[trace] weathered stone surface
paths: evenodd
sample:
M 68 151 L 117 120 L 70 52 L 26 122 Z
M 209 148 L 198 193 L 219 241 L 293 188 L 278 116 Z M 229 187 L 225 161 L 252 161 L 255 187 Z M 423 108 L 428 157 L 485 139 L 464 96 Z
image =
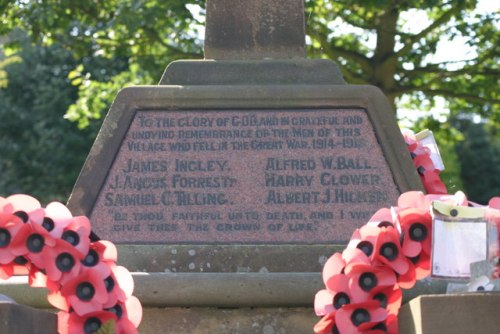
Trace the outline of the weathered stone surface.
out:
M 172 334 L 182 333 L 199 334 L 213 333 L 222 334 L 280 334 L 303 333 L 311 333 L 314 325 L 318 320 L 311 308 L 251 308 L 229 309 L 203 308 L 150 308 L 145 311 L 142 324 L 139 328 L 140 334 L 155 334 L 159 333 Z
M 24 334 L 28 333 L 33 334 L 53 334 L 57 332 L 57 318 L 55 314 L 51 312 L 36 309 L 22 305 L 20 305 L 10 302 L 0 302 L 0 334 Z
M 68 204 L 74 214 L 85 214 L 91 216 L 94 230 L 103 238 L 126 243 L 154 242 L 159 243 L 311 243 L 344 242 L 349 239 L 353 229 L 364 224 L 376 209 L 393 205 L 400 192 L 421 187 L 420 183 L 386 101 L 377 90 L 371 87 L 336 85 L 271 85 L 266 87 L 237 85 L 221 88 L 202 86 L 174 86 L 140 87 L 124 90 L 115 101 L 92 150 Z M 295 125 L 298 135 L 313 133 L 313 137 L 293 137 L 294 124 L 229 126 L 226 130 L 248 130 L 252 138 L 236 143 L 239 149 L 232 149 L 233 141 L 179 138 L 182 129 L 196 130 L 195 120 L 209 122 L 216 126 L 232 119 L 285 119 L 288 123 L 303 120 L 307 123 Z M 278 181 L 266 184 L 266 173 L 305 181 L 283 188 Z M 201 189 L 188 181 L 215 181 L 212 174 L 227 185 L 224 189 L 212 187 Z M 215 175 L 215 170 L 177 171 L 179 161 L 205 168 L 225 168 Z M 209 216 L 210 224 L 202 220 L 174 220 L 184 212 Z M 196 142 L 200 149 L 170 152 L 170 144 L 194 146 Z M 302 170 L 278 170 L 284 161 L 300 163 Z M 159 135 L 161 130 L 165 140 L 136 139 L 132 136 Z M 204 193 L 215 193 L 216 203 L 204 203 Z M 202 149 L 225 146 L 228 150 L 208 151 Z M 334 122 L 326 127 L 317 123 L 325 119 Z M 313 212 L 326 213 L 316 222 Z M 328 132 L 326 145 L 319 131 Z M 323 163 L 326 158 L 332 161 L 331 169 Z M 140 128 L 141 124 L 153 126 L 151 130 Z M 177 188 L 172 187 L 176 173 L 178 179 Z M 244 226 L 255 226 L 253 231 L 243 230 Z M 298 145 L 288 148 L 290 138 Z M 178 139 L 169 142 L 170 132 Z M 175 124 L 177 128 L 170 130 L 167 124 Z M 155 128 L 159 118 L 162 129 Z M 196 201 L 193 191 L 201 194 Z M 220 109 L 234 111 L 227 114 Z M 141 174 L 141 168 L 150 170 Z M 290 193 L 290 202 L 285 193 Z M 217 219 L 210 217 L 218 213 Z
M 395 203 L 399 194 L 386 160 L 378 143 L 366 110 L 360 108 L 338 109 L 273 110 L 181 111 L 139 111 L 134 117 L 96 202 L 90 217 L 96 234 L 106 238 L 111 234 L 115 242 L 190 243 L 271 243 L 310 243 L 347 242 L 353 231 L 345 226 L 360 227 L 381 207 L 388 207 Z
M 305 58 L 305 41 L 304 4 L 303 0 L 276 0 L 272 1 L 264 0 L 208 0 L 206 7 L 207 13 L 205 39 L 205 59 L 260 59 L 271 58 L 276 59 L 301 58 Z
M 449 295 L 424 295 L 412 300 L 407 304 L 402 307 L 399 316 L 399 325 L 400 333 L 411 334 L 437 334 L 470 333 L 493 334 L 499 333 L 500 321 L 498 314 L 500 307 L 500 294 L 496 293 L 485 293 L 475 294 Z
M 227 273 L 234 272 L 268 273 L 285 272 L 320 272 L 326 260 L 334 253 L 344 249 L 345 245 L 128 245 L 122 244 L 117 246 L 119 253 L 119 263 L 132 271 L 144 272 L 200 273 L 215 272 Z
M 315 85 L 333 85 L 346 84 L 337 65 L 329 60 L 321 59 L 294 59 L 292 60 L 264 60 L 260 61 L 250 60 L 194 60 L 174 61 L 168 65 L 160 81 L 159 85 L 267 85 L 302 85 L 306 84 Z
M 223 308 L 252 307 L 306 307 L 313 308 L 314 296 L 318 290 L 325 288 L 320 273 L 154 273 L 133 273 L 135 284 L 134 294 L 141 302 L 144 307 L 219 307 Z M 14 299 L 17 303 L 38 308 L 50 308 L 47 299 L 47 290 L 38 288 L 34 289 L 28 286 L 27 277 L 13 277 L 7 281 L 0 281 L 0 294 L 4 294 Z M 403 303 L 423 294 L 442 294 L 446 292 L 446 281 L 439 280 L 431 281 L 418 281 L 414 288 L 404 291 Z

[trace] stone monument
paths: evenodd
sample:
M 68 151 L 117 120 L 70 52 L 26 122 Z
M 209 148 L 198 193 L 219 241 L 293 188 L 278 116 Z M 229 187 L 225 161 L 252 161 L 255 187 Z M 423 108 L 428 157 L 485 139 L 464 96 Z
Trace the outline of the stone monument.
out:
M 353 230 L 364 224 L 377 209 L 393 205 L 401 192 L 422 187 L 394 118 L 393 111 L 379 89 L 369 86 L 352 86 L 345 83 L 336 64 L 326 60 L 305 59 L 304 0 L 208 0 L 204 60 L 172 62 L 167 68 L 158 86 L 128 87 L 119 93 L 107 116 L 74 188 L 68 204 L 74 215 L 82 214 L 90 217 L 94 234 L 119 244 L 120 258 L 130 270 L 150 272 L 147 276 L 138 275 L 137 294 L 144 303 L 157 307 L 170 307 L 172 333 L 182 329 L 195 333 L 234 333 L 238 320 L 245 328 L 238 329 L 243 333 L 269 331 L 308 332 L 315 320 L 312 308 L 314 294 L 321 285 L 320 271 L 324 260 L 349 239 Z M 232 311 L 219 311 L 211 307 L 232 307 Z M 195 324 L 188 319 L 206 319 Z M 181 325 L 184 317 L 190 325 Z

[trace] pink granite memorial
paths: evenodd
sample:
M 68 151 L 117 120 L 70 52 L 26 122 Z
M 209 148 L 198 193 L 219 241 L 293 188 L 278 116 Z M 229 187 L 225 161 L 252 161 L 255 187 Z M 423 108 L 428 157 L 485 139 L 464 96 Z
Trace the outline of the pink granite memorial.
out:
M 271 110 L 185 111 L 177 112 L 145 111 L 137 112 L 127 132 L 91 214 L 94 232 L 99 236 L 110 237 L 116 242 L 199 243 L 327 243 L 344 242 L 349 239 L 353 228 L 363 225 L 377 209 L 394 203 L 398 195 L 393 179 L 364 109 L 312 109 L 308 110 Z

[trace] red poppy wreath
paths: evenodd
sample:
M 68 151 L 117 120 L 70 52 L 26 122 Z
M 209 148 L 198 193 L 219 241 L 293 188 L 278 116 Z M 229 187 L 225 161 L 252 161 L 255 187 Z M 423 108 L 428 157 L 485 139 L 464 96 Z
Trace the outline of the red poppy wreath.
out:
M 439 178 L 439 172 L 430 157 L 429 149 L 425 147 L 411 133 L 405 133 L 405 139 L 416 169 L 429 196 L 417 191 L 404 193 L 399 197 L 397 206 L 381 209 L 374 214 L 366 225 L 354 231 L 346 249 L 341 253 L 334 253 L 324 265 L 322 276 L 325 287 L 316 294 L 314 305 L 316 315 L 323 317 L 314 327 L 314 332 L 318 334 L 356 334 L 360 333 L 373 334 L 386 333 L 395 334 L 399 332 L 397 317 L 402 300 L 402 289 L 411 289 L 416 282 L 430 275 L 431 269 L 431 254 L 432 226 L 431 205 L 434 200 L 457 206 L 477 206 L 467 200 L 466 195 L 459 191 L 454 195 L 447 195 L 446 187 Z M 500 198 L 496 197 L 492 199 L 485 209 L 485 220 L 492 222 L 498 231 L 500 227 Z M 500 269 L 499 265 L 492 274 L 492 278 L 500 277 Z
M 27 195 L 19 194 L 4 198 L 0 196 L 0 278 L 7 279 L 16 274 L 28 274 L 30 287 L 46 287 L 49 291 L 48 300 L 51 305 L 58 309 L 58 333 L 84 334 L 106 329 L 105 333 L 137 333 L 137 329 L 142 317 L 142 307 L 138 299 L 133 296 L 134 282 L 130 273 L 126 268 L 117 265 L 117 249 L 111 242 L 102 240 L 90 241 L 91 227 L 88 218 L 83 216 L 74 217 L 64 204 L 53 202 L 42 208 L 38 200 Z

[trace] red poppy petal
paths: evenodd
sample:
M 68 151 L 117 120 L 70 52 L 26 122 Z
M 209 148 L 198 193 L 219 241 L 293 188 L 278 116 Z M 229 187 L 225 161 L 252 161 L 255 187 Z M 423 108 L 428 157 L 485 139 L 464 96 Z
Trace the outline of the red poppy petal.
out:
M 332 328 L 335 324 L 335 313 L 333 312 L 326 315 L 315 325 L 313 331 L 317 334 L 331 334 L 332 332 Z
M 24 211 L 28 213 L 35 211 L 41 208 L 41 206 L 40 202 L 36 199 L 28 195 L 22 194 L 17 194 L 7 197 L 6 199 L 11 205 L 12 203 L 13 211 L 13 212 L 20 211 Z
M 103 260 L 108 261 L 116 262 L 118 257 L 117 255 L 117 251 L 116 247 L 112 242 L 105 240 L 100 240 L 99 242 L 105 246 L 105 249 L 103 253 Z
M 94 301 L 95 297 L 89 301 L 81 301 L 78 297 L 74 295 L 70 295 L 67 300 L 74 310 L 76 314 L 80 315 L 78 316 L 83 316 L 89 313 L 90 313 L 102 310 L 102 303 L 101 303 Z
M 344 260 L 342 258 L 342 254 L 338 253 L 335 253 L 328 259 L 324 265 L 322 273 L 323 282 L 324 282 L 326 286 L 326 283 L 332 276 L 342 273 L 341 272 L 344 268 L 345 264 Z
M 420 242 L 414 241 L 407 235 L 406 234 L 403 242 L 402 249 L 404 255 L 411 258 L 414 257 L 418 256 L 421 252 L 422 250 L 422 246 Z
M 69 311 L 69 307 L 68 300 L 59 292 L 61 291 L 55 291 L 53 292 L 48 294 L 48 300 L 51 305 L 60 310 L 67 311 Z
M 113 266 L 111 269 L 119 287 L 124 293 L 127 298 L 131 296 L 133 292 L 134 288 L 134 282 L 133 278 L 131 274 L 125 267 L 121 266 Z
M 139 299 L 134 296 L 130 296 L 125 302 L 125 305 L 128 317 L 128 318 L 136 328 L 138 327 L 142 320 L 143 315 L 143 311 L 142 306 L 139 300 Z
M 500 197 L 495 197 L 491 198 L 488 204 L 489 207 L 492 208 L 499 210 L 500 210 Z
M 325 289 L 318 291 L 315 296 L 314 303 L 315 314 L 318 316 L 323 316 L 327 314 L 335 311 L 335 309 L 332 303 L 333 301 L 333 294 L 329 291 Z

